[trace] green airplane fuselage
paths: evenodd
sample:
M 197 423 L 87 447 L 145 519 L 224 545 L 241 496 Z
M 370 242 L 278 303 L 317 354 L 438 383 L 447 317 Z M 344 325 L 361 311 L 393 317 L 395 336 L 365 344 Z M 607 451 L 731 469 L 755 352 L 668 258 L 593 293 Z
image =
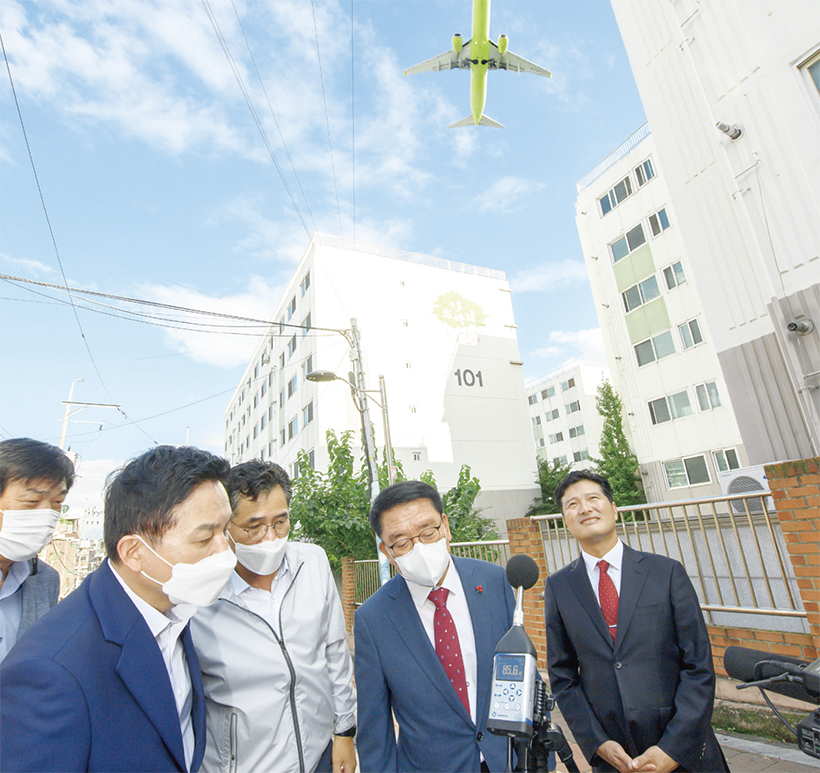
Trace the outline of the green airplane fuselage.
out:
M 470 58 L 479 64 L 473 63 L 470 69 L 471 75 L 471 110 L 475 125 L 479 125 L 486 101 L 486 97 L 488 61 L 490 57 L 489 26 L 490 20 L 490 0 L 473 0 L 473 23 L 470 47 Z

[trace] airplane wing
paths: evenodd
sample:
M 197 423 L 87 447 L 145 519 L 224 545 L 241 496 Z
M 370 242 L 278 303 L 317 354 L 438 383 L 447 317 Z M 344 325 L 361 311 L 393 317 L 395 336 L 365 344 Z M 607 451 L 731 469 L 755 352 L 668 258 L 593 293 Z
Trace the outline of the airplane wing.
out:
M 439 55 L 409 68 L 404 71 L 405 76 L 427 71 L 439 71 L 460 68 L 466 69 L 470 67 L 469 54 L 470 56 L 470 41 L 468 40 L 463 45 L 462 50 L 458 53 L 451 49 Z
M 490 65 L 492 68 L 494 61 L 496 69 L 502 69 L 510 71 L 531 73 L 549 78 L 551 77 L 550 71 L 508 50 L 503 54 L 500 53 L 496 44 L 491 39 L 490 43 L 492 50 Z

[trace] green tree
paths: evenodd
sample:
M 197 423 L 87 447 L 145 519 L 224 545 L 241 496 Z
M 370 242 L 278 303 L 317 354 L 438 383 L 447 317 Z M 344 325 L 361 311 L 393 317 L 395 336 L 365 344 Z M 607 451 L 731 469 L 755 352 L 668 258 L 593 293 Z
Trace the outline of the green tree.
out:
M 604 420 L 599 446 L 600 458 L 592 458 L 597 472 L 607 478 L 612 488 L 616 504 L 622 506 L 641 504 L 646 502 L 641 482 L 638 459 L 629 447 L 624 430 L 623 421 L 623 403 L 609 381 L 605 379 L 599 386 L 596 401 L 596 408 Z
M 537 478 L 536 483 L 540 486 L 541 494 L 535 498 L 527 511 L 525 516 L 560 513 L 560 509 L 554 501 L 553 496 L 554 491 L 559 482 L 571 471 L 572 465 L 568 463 L 562 464 L 557 461 L 551 461 L 544 459 L 537 459 Z
M 473 506 L 481 488 L 479 480 L 472 476 L 470 467 L 466 464 L 461 467 L 458 480 L 455 486 L 442 495 L 443 508 L 449 523 L 453 541 L 458 542 L 493 540 L 500 538 L 493 520 L 481 515 L 481 509 Z M 431 470 L 420 475 L 421 480 L 438 489 Z

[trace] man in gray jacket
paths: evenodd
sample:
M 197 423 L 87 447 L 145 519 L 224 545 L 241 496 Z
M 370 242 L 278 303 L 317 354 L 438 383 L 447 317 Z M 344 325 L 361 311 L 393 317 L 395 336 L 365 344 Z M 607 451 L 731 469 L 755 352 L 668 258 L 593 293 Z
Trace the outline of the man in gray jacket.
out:
M 233 517 L 226 535 L 237 557 L 236 570 L 214 605 L 199 610 L 191 622 L 194 642 L 201 664 L 206 701 L 208 737 L 202 772 L 263 771 L 267 773 L 355 773 L 356 761 L 353 739 L 356 727 L 351 657 L 346 641 L 342 607 L 325 552 L 318 545 L 288 542 L 291 483 L 285 471 L 274 463 L 253 460 L 232 468 L 227 484 Z
M 38 560 L 37 553 L 49 542 L 60 517 L 63 502 L 74 480 L 74 465 L 62 450 L 50 444 L 27 438 L 17 438 L 0 442 L 0 662 L 4 659 L 17 640 L 39 618 L 56 605 L 59 594 L 59 576 L 56 570 L 44 562 Z

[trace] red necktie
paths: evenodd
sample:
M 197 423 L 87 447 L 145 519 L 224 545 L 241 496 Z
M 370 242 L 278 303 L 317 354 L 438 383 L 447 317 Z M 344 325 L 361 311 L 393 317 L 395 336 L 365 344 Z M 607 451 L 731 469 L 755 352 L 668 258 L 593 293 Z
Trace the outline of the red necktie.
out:
M 610 565 L 607 561 L 601 560 L 596 563 L 599 569 L 599 602 L 606 622 L 613 640 L 615 642 L 617 631 L 618 601 L 618 594 L 612 579 L 608 576 L 607 571 Z
M 447 598 L 450 591 L 445 588 L 439 588 L 430 592 L 428 598 L 435 604 L 434 627 L 435 650 L 444 668 L 445 672 L 469 715 L 470 710 L 466 679 L 459 639 L 454 621 L 446 606 Z

